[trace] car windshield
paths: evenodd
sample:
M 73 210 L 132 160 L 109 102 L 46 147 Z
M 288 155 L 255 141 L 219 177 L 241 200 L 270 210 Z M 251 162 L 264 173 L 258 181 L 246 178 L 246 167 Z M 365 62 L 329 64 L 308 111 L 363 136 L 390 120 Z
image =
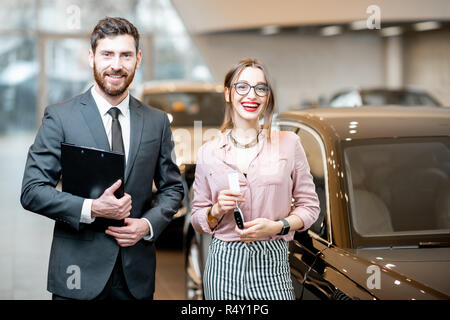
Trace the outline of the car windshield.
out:
M 450 141 L 449 137 L 417 139 L 395 139 L 371 140 L 345 147 L 344 153 L 352 224 L 354 230 L 362 237 L 404 236 L 416 235 L 420 240 L 421 235 L 450 235 Z
M 411 106 L 439 106 L 439 103 L 427 94 L 425 93 L 406 91 L 396 91 L 376 90 L 371 91 L 362 91 L 361 94 L 363 101 L 363 105 L 376 106 L 392 105 Z
M 216 127 L 220 126 L 224 117 L 224 98 L 223 93 L 219 92 L 172 92 L 168 93 L 148 93 L 144 95 L 143 102 L 148 105 L 152 106 L 167 112 L 170 120 L 172 127 L 194 127 L 194 121 L 202 121 L 202 126 L 212 126 Z

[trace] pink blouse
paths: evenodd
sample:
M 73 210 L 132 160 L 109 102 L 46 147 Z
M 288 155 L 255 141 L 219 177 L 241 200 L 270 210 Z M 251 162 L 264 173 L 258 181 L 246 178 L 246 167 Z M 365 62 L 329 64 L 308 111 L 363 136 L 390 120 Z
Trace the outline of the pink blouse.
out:
M 317 219 L 320 210 L 318 197 L 316 193 L 308 162 L 299 137 L 292 132 L 277 131 L 273 130 L 271 136 L 271 143 L 268 143 L 265 133 L 261 133 L 257 148 L 257 155 L 250 163 L 246 177 L 240 172 L 230 151 L 231 143 L 228 134 L 222 134 L 219 138 L 204 144 L 198 151 L 193 196 L 191 222 L 197 232 L 211 234 L 222 241 L 241 241 L 235 230 L 236 223 L 232 212 L 226 214 L 214 230 L 209 227 L 207 219 L 207 210 L 216 203 L 220 190 L 229 189 L 227 172 L 234 169 L 239 172 L 240 189 L 245 201 L 239 204 L 246 222 L 258 218 L 267 218 L 275 221 L 293 214 L 299 216 L 304 224 L 303 230 L 308 229 Z M 294 231 L 290 231 L 287 235 L 282 236 L 276 235 L 261 240 L 283 239 L 288 241 L 293 239 Z M 293 211 L 291 205 L 295 206 Z

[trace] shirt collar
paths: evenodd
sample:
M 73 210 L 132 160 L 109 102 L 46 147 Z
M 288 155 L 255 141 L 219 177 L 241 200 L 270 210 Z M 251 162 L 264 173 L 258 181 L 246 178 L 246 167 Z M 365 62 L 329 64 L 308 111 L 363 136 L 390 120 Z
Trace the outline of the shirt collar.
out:
M 219 140 L 219 149 L 226 148 L 226 150 L 229 150 L 230 146 L 229 132 L 232 130 L 230 129 L 229 129 L 222 133 L 221 134 Z
M 100 113 L 102 116 L 106 115 L 110 108 L 115 107 L 117 107 L 121 112 L 123 116 L 127 117 L 129 113 L 129 104 L 130 96 L 128 91 L 127 95 L 118 106 L 113 106 L 103 97 L 95 90 L 95 86 L 92 86 L 91 91 L 91 93 L 96 103 Z

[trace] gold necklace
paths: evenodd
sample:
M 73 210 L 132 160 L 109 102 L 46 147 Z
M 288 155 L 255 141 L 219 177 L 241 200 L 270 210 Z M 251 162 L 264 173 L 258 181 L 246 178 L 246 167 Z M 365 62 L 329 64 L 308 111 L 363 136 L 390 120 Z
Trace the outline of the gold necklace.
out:
M 255 138 L 253 140 L 246 144 L 242 144 L 240 143 L 233 137 L 232 132 L 231 130 L 229 133 L 229 135 L 231 140 L 234 146 L 238 148 L 246 149 L 250 148 L 254 146 L 258 143 L 258 138 L 261 131 L 259 131 Z

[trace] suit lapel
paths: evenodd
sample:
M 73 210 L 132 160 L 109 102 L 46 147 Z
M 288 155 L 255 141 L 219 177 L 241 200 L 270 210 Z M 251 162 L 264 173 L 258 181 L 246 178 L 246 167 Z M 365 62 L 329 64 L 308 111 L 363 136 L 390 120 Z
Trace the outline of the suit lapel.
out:
M 110 151 L 110 147 L 107 135 L 106 134 L 101 116 L 99 112 L 96 104 L 89 89 L 81 97 L 80 101 L 83 106 L 81 109 L 81 113 L 82 113 L 93 137 L 96 144 L 97 148 L 104 150 Z
M 125 183 L 126 183 L 134 163 L 139 147 L 141 141 L 143 126 L 143 121 L 142 108 L 139 102 L 130 95 L 130 100 L 129 104 L 130 112 L 130 145 L 128 159 L 126 167 L 125 176 Z
M 110 147 L 109 143 L 100 113 L 89 89 L 87 92 L 82 95 L 80 101 L 83 106 L 81 111 L 94 140 L 97 148 L 110 151 Z M 130 110 L 130 146 L 128 158 L 126 165 L 124 182 L 126 183 L 132 168 L 138 152 L 142 134 L 143 126 L 143 118 L 141 106 L 139 102 L 131 96 L 129 104 Z

